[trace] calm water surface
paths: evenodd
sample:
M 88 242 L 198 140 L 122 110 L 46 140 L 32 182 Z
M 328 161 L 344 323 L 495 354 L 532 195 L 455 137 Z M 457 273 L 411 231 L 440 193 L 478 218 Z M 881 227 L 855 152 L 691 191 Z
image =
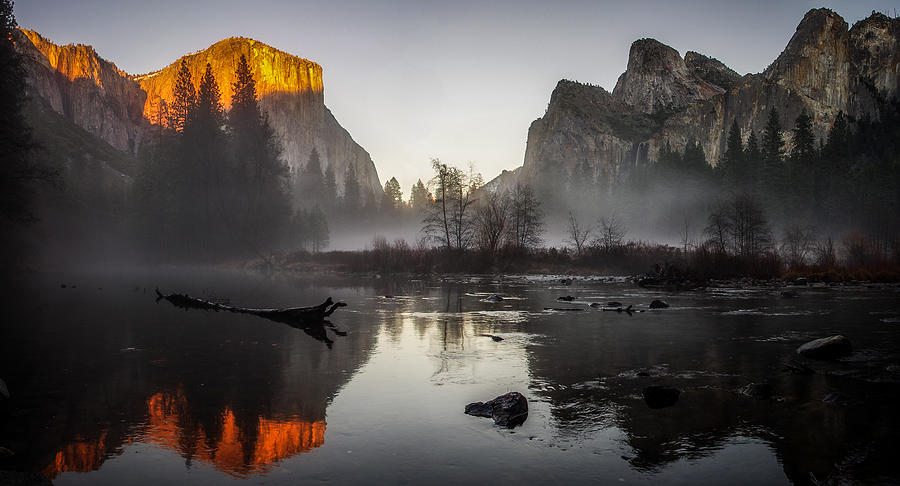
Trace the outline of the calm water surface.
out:
M 570 287 L 548 278 L 458 279 L 443 282 L 337 278 L 300 279 L 211 271 L 161 271 L 37 275 L 6 295 L 8 314 L 0 338 L 0 373 L 13 395 L 0 416 L 0 444 L 15 454 L 0 456 L 0 469 L 41 471 L 56 484 L 218 484 L 230 481 L 263 484 L 333 483 L 400 484 L 473 482 L 695 484 L 699 482 L 736 484 L 897 483 L 895 439 L 898 431 L 900 319 L 897 289 L 857 287 L 802 289 L 799 298 L 785 299 L 774 289 L 720 289 L 676 294 L 645 291 L 625 282 L 576 280 Z M 154 299 L 154 288 L 230 300 L 231 304 L 262 307 L 318 304 L 329 296 L 349 303 L 330 318 L 340 332 L 310 333 L 253 316 L 180 309 Z M 810 363 L 817 373 L 809 377 L 781 371 L 802 342 L 841 332 L 854 342 L 854 355 L 838 363 Z M 521 391 L 529 400 L 530 414 L 524 425 L 511 430 L 495 427 L 491 420 L 463 415 L 466 403 L 487 400 L 509 391 Z M 675 386 L 683 392 L 673 408 L 649 409 L 640 393 L 649 384 Z M 653 298 L 664 298 L 672 308 L 629 315 L 591 309 L 587 303 L 617 301 L 644 309 Z M 766 381 L 773 386 L 773 399 L 756 399 L 741 393 L 742 386 Z M 580 312 L 544 311 L 545 307 L 581 308 Z M 493 292 L 506 298 L 500 303 L 483 300 Z M 571 304 L 554 301 L 563 294 L 577 297 Z M 502 336 L 499 343 L 484 334 Z

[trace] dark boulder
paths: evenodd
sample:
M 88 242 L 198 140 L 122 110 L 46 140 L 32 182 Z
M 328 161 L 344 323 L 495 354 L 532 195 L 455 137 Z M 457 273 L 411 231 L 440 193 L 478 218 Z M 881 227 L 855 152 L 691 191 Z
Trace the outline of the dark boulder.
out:
M 818 339 L 805 343 L 797 349 L 797 353 L 801 356 L 808 358 L 820 360 L 833 360 L 850 355 L 852 351 L 852 347 L 850 341 L 845 337 L 841 335 L 836 335 L 829 337 Z
M 619 302 L 615 301 L 612 301 L 605 304 L 609 307 L 621 307 L 623 304 Z
M 566 295 L 568 296 L 562 296 L 557 298 L 558 301 L 572 302 L 576 298 L 570 295 Z
M 805 286 L 808 284 L 808 280 L 804 277 L 799 277 L 794 280 L 794 284 L 800 286 Z
M 505 299 L 496 294 L 492 294 L 483 300 L 491 302 L 500 302 L 504 300 Z
M 781 296 L 787 298 L 795 298 L 799 296 L 799 292 L 795 290 L 786 290 L 781 292 Z
M 673 405 L 678 401 L 680 393 L 678 389 L 670 387 L 657 385 L 652 385 L 643 389 L 643 398 L 649 407 L 655 409 L 669 407 Z
M 669 306 L 670 305 L 665 302 L 657 299 L 658 300 L 653 300 L 650 304 L 650 309 L 657 309 L 668 308 Z
M 528 413 L 528 406 L 526 398 L 520 392 L 512 392 L 499 396 L 487 402 L 476 402 L 466 405 L 465 409 L 465 413 L 470 415 L 491 418 L 493 419 L 496 425 L 512 428 L 523 423 L 527 419 Z

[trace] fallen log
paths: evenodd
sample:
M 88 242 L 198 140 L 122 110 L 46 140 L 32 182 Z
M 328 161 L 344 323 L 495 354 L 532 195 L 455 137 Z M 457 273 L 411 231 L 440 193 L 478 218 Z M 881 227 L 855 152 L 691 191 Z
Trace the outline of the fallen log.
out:
M 346 332 L 338 330 L 333 324 L 326 320 L 337 308 L 347 306 L 345 302 L 334 302 L 330 296 L 320 305 L 308 307 L 274 308 L 249 308 L 234 306 L 197 298 L 184 294 L 163 294 L 157 287 L 156 291 L 157 297 L 155 301 L 166 300 L 177 308 L 222 311 L 254 315 L 285 324 L 303 331 L 312 337 L 326 343 L 330 348 L 333 342 L 325 333 L 325 326 L 329 327 L 338 335 L 345 336 Z
M 198 309 L 250 314 L 286 323 L 295 322 L 322 322 L 338 308 L 347 305 L 342 302 L 334 303 L 331 297 L 327 298 L 325 302 L 317 306 L 307 307 L 279 308 L 250 308 L 238 307 L 214 302 L 197 298 L 184 294 L 178 294 L 174 293 L 166 295 L 162 293 L 156 288 L 157 300 L 165 299 L 177 307 L 188 309 Z

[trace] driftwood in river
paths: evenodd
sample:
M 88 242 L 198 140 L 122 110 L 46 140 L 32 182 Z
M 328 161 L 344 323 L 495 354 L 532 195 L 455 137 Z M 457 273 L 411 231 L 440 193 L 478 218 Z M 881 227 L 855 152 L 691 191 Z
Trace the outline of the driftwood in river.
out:
M 330 348 L 333 341 L 328 338 L 325 332 L 325 326 L 330 327 L 338 335 L 346 335 L 346 333 L 335 328 L 327 319 L 337 308 L 347 305 L 342 302 L 333 302 L 331 296 L 318 306 L 307 307 L 277 308 L 248 308 L 234 306 L 197 298 L 184 294 L 163 294 L 156 288 L 157 300 L 166 300 L 178 308 L 223 311 L 236 313 L 251 314 L 288 325 L 302 330 L 312 337 L 326 343 Z

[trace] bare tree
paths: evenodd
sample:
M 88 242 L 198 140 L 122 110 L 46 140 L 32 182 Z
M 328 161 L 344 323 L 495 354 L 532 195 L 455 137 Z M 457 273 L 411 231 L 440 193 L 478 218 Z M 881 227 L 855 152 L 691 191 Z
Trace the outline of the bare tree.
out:
M 495 255 L 499 250 L 508 231 L 511 212 L 511 199 L 508 193 L 502 194 L 498 191 L 494 191 L 481 198 L 475 209 L 474 219 L 476 244 L 479 249 L 490 255 Z
M 683 224 L 681 234 L 681 241 L 684 254 L 687 253 L 692 243 L 690 237 L 690 223 L 686 215 L 683 219 Z
M 598 246 L 607 252 L 619 247 L 623 244 L 627 231 L 627 227 L 614 211 L 609 217 L 604 216 L 599 220 L 600 233 L 594 241 L 594 245 Z
M 797 267 L 802 266 L 813 249 L 814 243 L 814 236 L 813 232 L 810 228 L 797 225 L 793 225 L 787 229 L 781 243 L 781 251 L 786 256 L 791 267 Z
M 728 216 L 730 221 L 731 241 L 734 253 L 743 257 L 754 257 L 771 248 L 772 244 L 772 238 L 770 229 L 761 206 L 758 201 L 748 194 L 740 194 L 733 198 L 729 206 Z
M 725 254 L 730 246 L 731 222 L 728 216 L 728 206 L 722 205 L 717 208 L 709 215 L 708 222 L 705 232 L 714 248 L 718 254 Z
M 517 183 L 510 193 L 511 202 L 510 213 L 510 223 L 508 227 L 508 238 L 513 247 L 519 250 L 524 250 L 536 247 L 541 244 L 543 231 L 543 215 L 540 202 L 536 197 L 534 192 L 530 186 Z
M 577 254 L 581 254 L 585 246 L 586 242 L 590 236 L 592 229 L 581 226 L 575 216 L 569 211 L 569 218 L 567 230 L 568 234 L 566 242 L 575 248 Z
M 716 251 L 720 253 L 727 253 L 729 248 L 734 255 L 753 258 L 772 247 L 772 236 L 764 213 L 759 203 L 750 194 L 739 194 L 720 206 L 710 214 L 705 232 L 708 236 Z
M 815 261 L 817 265 L 831 267 L 837 265 L 837 258 L 833 239 L 829 236 L 828 238 L 817 243 L 815 249 Z
M 474 195 L 481 182 L 481 176 L 470 171 L 469 175 L 457 168 L 443 163 L 438 159 L 432 159 L 432 166 L 436 174 L 429 183 L 434 189 L 435 202 L 430 213 L 423 222 L 423 231 L 429 238 L 448 250 L 465 249 L 471 245 L 473 236 L 473 221 L 471 208 L 475 201 Z

